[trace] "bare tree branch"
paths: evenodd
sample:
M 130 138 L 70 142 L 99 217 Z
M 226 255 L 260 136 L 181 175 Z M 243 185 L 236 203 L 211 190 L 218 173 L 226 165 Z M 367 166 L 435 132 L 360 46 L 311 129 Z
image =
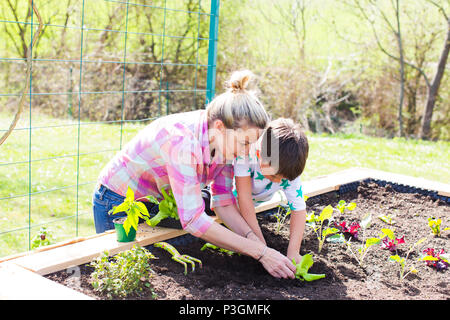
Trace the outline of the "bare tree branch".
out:
M 36 15 L 38 19 L 39 25 L 37 31 L 33 37 L 29 47 L 27 49 L 27 67 L 25 81 L 25 86 L 23 91 L 19 102 L 18 109 L 10 126 L 8 130 L 3 135 L 0 139 L 0 146 L 7 139 L 12 132 L 20 118 L 23 108 L 25 100 L 25 97 L 29 88 L 30 82 L 31 73 L 32 57 L 32 48 L 35 47 L 43 28 L 43 22 L 38 10 L 37 9 L 33 0 L 29 0 L 30 6 Z

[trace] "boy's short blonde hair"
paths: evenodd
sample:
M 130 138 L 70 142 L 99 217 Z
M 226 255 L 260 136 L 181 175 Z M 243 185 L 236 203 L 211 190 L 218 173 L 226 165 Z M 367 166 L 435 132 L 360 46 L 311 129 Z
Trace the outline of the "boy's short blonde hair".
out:
M 248 85 L 254 76 L 252 72 L 248 70 L 243 70 L 232 73 L 231 77 L 226 84 L 227 90 L 223 93 L 213 99 L 206 108 L 209 123 L 218 119 L 223 122 L 226 128 L 231 129 L 241 128 L 245 126 L 253 126 L 262 129 L 266 127 L 270 119 L 266 111 L 254 92 L 247 90 Z
M 281 175 L 289 180 L 293 180 L 299 176 L 304 170 L 309 151 L 309 146 L 307 138 L 300 126 L 291 119 L 284 118 L 280 118 L 270 122 L 267 128 L 262 135 L 261 144 L 261 159 L 270 166 L 278 169 L 277 174 Z

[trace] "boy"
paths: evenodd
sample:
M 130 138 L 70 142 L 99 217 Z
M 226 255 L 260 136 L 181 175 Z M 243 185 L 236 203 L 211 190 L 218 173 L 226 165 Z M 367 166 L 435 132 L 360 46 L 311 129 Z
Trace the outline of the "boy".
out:
M 269 200 L 276 192 L 283 191 L 286 196 L 291 213 L 290 218 L 290 239 L 287 251 L 287 256 L 290 260 L 295 259 L 296 263 L 301 261 L 300 248 L 304 230 L 306 217 L 306 205 L 303 197 L 300 176 L 304 169 L 309 150 L 307 138 L 298 125 L 290 119 L 281 118 L 271 122 L 259 140 L 252 147 L 248 159 L 237 158 L 234 165 L 235 185 L 237 198 L 241 214 L 251 228 L 253 233 L 265 244 L 264 239 L 256 217 L 254 202 L 261 202 Z

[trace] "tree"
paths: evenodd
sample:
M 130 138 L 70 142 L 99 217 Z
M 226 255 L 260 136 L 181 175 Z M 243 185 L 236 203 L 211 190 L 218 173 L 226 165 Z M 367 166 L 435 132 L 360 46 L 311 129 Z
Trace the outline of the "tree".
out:
M 435 75 L 431 83 L 427 82 L 428 91 L 427 96 L 427 100 L 423 115 L 422 120 L 421 128 L 419 136 L 422 139 L 429 139 L 430 137 L 432 115 L 439 89 L 444 73 L 450 50 L 450 19 L 443 7 L 434 1 L 429 0 L 427 1 L 431 3 L 437 7 L 444 17 L 447 23 L 447 32 L 445 41 L 444 46 L 441 52 Z M 423 74 L 426 79 L 425 72 Z

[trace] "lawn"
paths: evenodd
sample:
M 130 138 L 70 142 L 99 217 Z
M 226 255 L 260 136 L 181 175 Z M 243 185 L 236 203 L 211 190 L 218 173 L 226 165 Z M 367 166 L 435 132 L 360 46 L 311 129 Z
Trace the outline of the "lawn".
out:
M 31 136 L 29 128 L 29 114 L 25 113 L 14 132 L 0 148 L 0 250 L 0 257 L 28 250 L 29 246 L 29 237 L 34 237 L 42 226 L 50 230 L 54 242 L 78 236 L 87 236 L 95 233 L 92 215 L 91 202 L 92 194 L 99 171 L 120 148 L 120 140 L 125 145 L 146 123 L 126 123 L 122 126 L 118 124 L 79 122 L 68 119 L 57 119 L 39 114 L 33 114 Z M 450 183 L 450 143 L 368 137 L 360 135 L 320 135 L 308 133 L 310 152 L 305 171 L 302 176 L 304 181 L 310 180 L 315 177 L 354 167 L 365 167 Z M 10 114 L 0 113 L 0 130 L 7 128 L 12 118 Z

